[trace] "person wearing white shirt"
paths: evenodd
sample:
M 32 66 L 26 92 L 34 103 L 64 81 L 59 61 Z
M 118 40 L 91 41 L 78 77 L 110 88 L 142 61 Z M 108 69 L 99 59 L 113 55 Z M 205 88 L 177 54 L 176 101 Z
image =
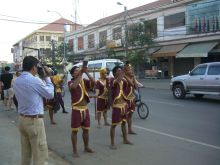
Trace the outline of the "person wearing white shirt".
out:
M 38 67 L 39 61 L 35 57 L 31 56 L 26 56 L 23 61 L 23 71 L 19 77 L 15 80 L 13 88 L 14 88 L 14 93 L 17 99 L 18 103 L 18 110 L 19 116 L 18 127 L 20 132 L 21 148 L 21 155 L 22 153 L 21 164 L 24 165 L 28 165 L 32 164 L 32 157 L 33 159 L 33 165 L 44 165 L 48 164 L 48 149 L 45 130 L 43 116 L 44 113 L 43 98 L 52 99 L 54 96 L 54 87 L 49 77 L 50 73 L 49 69 L 45 67 L 45 75 L 43 78 L 45 82 L 44 84 L 43 80 L 36 76 L 38 72 Z

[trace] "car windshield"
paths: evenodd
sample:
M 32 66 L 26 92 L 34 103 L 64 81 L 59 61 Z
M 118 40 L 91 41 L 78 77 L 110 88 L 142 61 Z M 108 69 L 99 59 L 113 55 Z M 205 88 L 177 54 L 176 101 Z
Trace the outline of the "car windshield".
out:
M 117 65 L 122 65 L 124 63 L 120 62 L 107 62 L 106 64 L 106 68 L 108 68 L 111 72 L 113 68 Z

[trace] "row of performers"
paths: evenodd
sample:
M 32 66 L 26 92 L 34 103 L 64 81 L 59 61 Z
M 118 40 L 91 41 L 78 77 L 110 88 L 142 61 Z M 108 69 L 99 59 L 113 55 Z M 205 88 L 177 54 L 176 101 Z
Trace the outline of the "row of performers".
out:
M 121 66 L 117 66 L 113 68 L 113 73 L 114 77 L 107 77 L 107 69 L 100 69 L 100 78 L 95 82 L 94 78 L 90 75 L 86 67 L 81 68 L 74 66 L 70 71 L 72 78 L 68 83 L 69 90 L 71 94 L 72 113 L 71 116 L 71 131 L 72 129 L 71 137 L 74 157 L 79 157 L 77 146 L 77 134 L 80 128 L 84 131 L 82 132 L 85 152 L 93 153 L 94 152 L 89 146 L 89 138 L 90 118 L 89 111 L 87 106 L 90 101 L 90 97 L 95 97 L 97 104 L 95 108 L 97 112 L 98 126 L 100 128 L 100 124 L 101 116 L 103 113 L 104 123 L 107 127 L 110 125 L 107 121 L 107 111 L 112 107 L 112 121 L 111 125 L 110 129 L 111 149 L 116 149 L 115 140 L 115 130 L 117 125 L 121 125 L 124 144 L 132 144 L 127 137 L 127 133 L 132 134 L 136 134 L 132 129 L 132 115 L 135 109 L 135 96 L 134 92 L 137 87 L 139 83 L 136 79 L 131 66 L 128 62 L 123 68 Z M 88 92 L 95 88 L 95 96 L 89 96 Z M 83 73 L 87 75 L 88 79 L 82 78 Z M 126 123 L 128 124 L 128 130 L 127 132 Z

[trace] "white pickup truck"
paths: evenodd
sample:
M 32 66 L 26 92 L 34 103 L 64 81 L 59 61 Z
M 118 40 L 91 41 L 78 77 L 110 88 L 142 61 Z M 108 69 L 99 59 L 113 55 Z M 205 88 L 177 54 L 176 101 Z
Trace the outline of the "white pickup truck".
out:
M 186 94 L 192 94 L 196 97 L 200 98 L 207 94 L 215 95 L 219 95 L 220 97 L 220 62 L 213 62 L 211 63 L 206 63 L 200 64 L 197 66 L 188 74 L 175 77 L 172 78 L 170 84 L 170 88 L 173 92 L 173 96 L 177 99 L 182 99 L 184 98 Z

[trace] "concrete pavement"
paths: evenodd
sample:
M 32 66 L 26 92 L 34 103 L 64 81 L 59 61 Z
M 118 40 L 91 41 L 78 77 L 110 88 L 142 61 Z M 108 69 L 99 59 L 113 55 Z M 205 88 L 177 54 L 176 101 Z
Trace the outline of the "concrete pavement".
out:
M 20 154 L 20 137 L 19 132 L 16 126 L 17 120 L 16 122 L 15 115 L 15 110 L 6 110 L 4 106 L 2 105 L 2 101 L 0 101 L 0 145 L 1 143 L 0 152 L 0 159 L 1 165 L 14 165 L 19 164 L 21 155 Z M 145 88 L 158 89 L 169 89 L 169 79 L 140 79 L 139 81 L 143 84 Z M 49 165 L 67 165 L 70 164 L 55 153 L 56 152 L 49 151 Z M 66 117 L 68 122 L 70 117 Z M 67 146 L 71 146 L 71 144 L 67 144 Z M 65 153 L 61 156 L 65 157 Z M 49 129 L 48 131 L 49 134 L 51 133 Z M 51 138 L 50 135 L 47 136 Z M 72 147 L 67 147 L 70 148 Z
M 13 115 L 16 113 L 15 110 L 6 110 L 1 100 L 0 107 L 0 154 L 0 164 L 3 165 L 16 165 L 20 164 L 21 156 L 20 147 L 20 137 L 19 132 L 16 125 L 17 123 L 14 119 L 9 117 Z M 49 165 L 69 165 L 69 163 L 60 157 L 55 153 L 51 151 L 49 151 Z

